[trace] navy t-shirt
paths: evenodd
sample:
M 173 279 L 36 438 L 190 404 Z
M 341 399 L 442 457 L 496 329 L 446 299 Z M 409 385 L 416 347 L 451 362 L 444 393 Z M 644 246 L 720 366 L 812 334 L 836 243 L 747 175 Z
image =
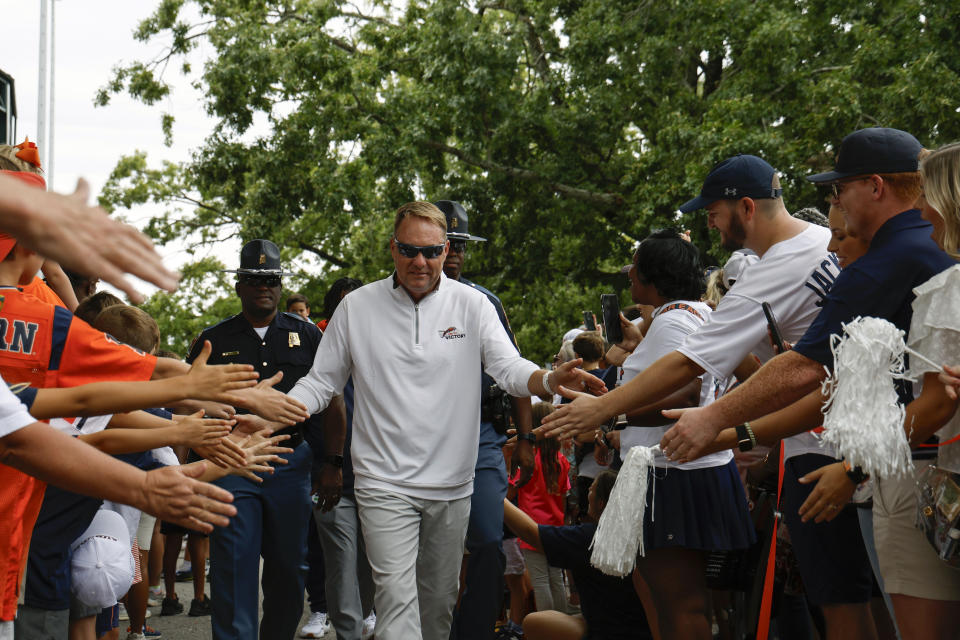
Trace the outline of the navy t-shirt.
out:
M 912 315 L 913 289 L 956 263 L 931 240 L 932 225 L 922 219 L 919 209 L 912 209 L 901 213 L 884 223 L 873 237 L 868 252 L 840 273 L 824 301 L 822 310 L 801 339 L 794 347 L 795 351 L 832 369 L 833 357 L 830 348 L 831 335 L 843 335 L 842 323 L 847 323 L 859 316 L 881 318 L 889 321 L 905 332 L 909 331 Z M 910 384 L 896 384 L 902 402 L 907 403 L 913 399 Z
M 547 561 L 552 566 L 570 571 L 576 584 L 581 603 L 581 610 L 588 627 L 586 638 L 594 640 L 644 639 L 652 638 L 642 605 L 629 577 L 620 578 L 604 574 L 590 565 L 590 545 L 597 527 L 596 523 L 585 523 L 580 525 L 570 526 L 539 525 L 539 534 Z

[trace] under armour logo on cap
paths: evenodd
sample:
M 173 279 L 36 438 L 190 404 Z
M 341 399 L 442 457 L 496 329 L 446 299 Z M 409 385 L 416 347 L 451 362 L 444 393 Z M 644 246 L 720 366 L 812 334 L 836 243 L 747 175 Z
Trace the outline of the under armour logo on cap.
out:
M 716 165 L 705 178 L 699 196 L 681 205 L 680 212 L 685 213 L 706 208 L 715 201 L 725 199 L 751 198 L 758 199 L 778 199 L 782 193 L 776 171 L 770 164 L 758 157 L 751 155 L 738 155 L 727 159 Z
M 724 195 L 730 196 L 734 196 L 738 193 L 736 188 L 725 188 L 724 191 Z

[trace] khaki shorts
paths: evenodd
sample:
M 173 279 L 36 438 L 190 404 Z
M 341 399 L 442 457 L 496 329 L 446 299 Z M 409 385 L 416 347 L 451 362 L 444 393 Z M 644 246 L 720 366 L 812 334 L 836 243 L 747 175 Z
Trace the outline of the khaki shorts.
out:
M 915 492 L 915 477 L 910 476 L 893 479 L 874 479 L 873 523 L 875 543 L 885 590 L 891 594 L 899 594 L 933 600 L 960 601 L 960 570 L 952 568 L 939 560 L 936 552 L 916 526 L 917 500 Z M 928 461 L 916 461 L 916 469 L 922 469 Z

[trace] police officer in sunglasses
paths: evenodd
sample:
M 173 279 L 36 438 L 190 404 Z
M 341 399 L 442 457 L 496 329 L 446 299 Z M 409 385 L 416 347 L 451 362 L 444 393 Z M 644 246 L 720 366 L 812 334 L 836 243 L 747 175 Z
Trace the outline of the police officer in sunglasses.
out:
M 305 430 L 321 434 L 325 418 L 318 413 L 303 423 L 274 432 L 291 436 L 282 444 L 294 450 L 284 456 L 286 465 L 276 465 L 273 474 L 262 475 L 262 484 L 232 474 L 215 483 L 233 494 L 237 515 L 228 527 L 215 529 L 210 538 L 210 571 L 213 638 L 247 638 L 266 637 L 290 640 L 294 638 L 302 614 L 304 585 L 303 566 L 308 528 L 311 524 L 310 475 L 313 452 L 303 436 Z M 241 304 L 241 313 L 203 331 L 193 344 L 188 362 L 195 359 L 206 339 L 213 344 L 209 363 L 240 363 L 254 365 L 262 381 L 282 371 L 284 377 L 274 387 L 286 393 L 310 369 L 322 336 L 318 327 L 295 314 L 278 311 L 283 275 L 278 247 L 268 240 L 254 239 L 242 247 L 239 268 L 226 272 L 238 275 L 235 289 Z M 264 560 L 262 575 L 264 619 L 258 624 L 258 590 L 261 555 Z M 326 413 L 330 420 L 343 422 L 342 403 L 334 402 Z
M 501 426 L 505 417 L 497 409 L 512 402 L 514 419 L 519 434 L 528 434 L 531 428 L 530 398 L 513 398 L 503 403 L 504 393 L 488 375 L 483 374 L 480 437 L 466 546 L 470 554 L 465 578 L 466 588 L 454 616 L 452 635 L 459 640 L 492 638 L 503 591 L 503 576 L 506 562 L 502 548 L 503 526 L 503 502 L 507 489 L 507 477 L 502 450 L 506 437 Z M 504 329 L 515 346 L 516 341 L 501 302 L 495 294 L 462 276 L 468 242 L 486 242 L 485 238 L 471 235 L 468 230 L 468 216 L 463 206 L 455 201 L 441 200 L 433 203 L 445 214 L 450 247 L 442 268 L 445 275 L 486 295 L 493 305 Z M 534 470 L 534 440 L 519 438 L 512 459 L 512 466 L 521 468 L 521 485 L 528 481 Z

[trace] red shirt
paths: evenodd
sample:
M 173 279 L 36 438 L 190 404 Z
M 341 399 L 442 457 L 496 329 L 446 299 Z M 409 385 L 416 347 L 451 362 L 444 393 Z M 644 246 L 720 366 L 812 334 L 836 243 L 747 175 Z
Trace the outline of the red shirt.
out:
M 558 477 L 558 493 L 552 493 L 548 491 L 544 475 L 540 449 L 538 447 L 535 453 L 535 469 L 530 481 L 518 490 L 518 505 L 521 510 L 528 515 L 538 524 L 559 526 L 564 524 L 564 518 L 566 495 L 570 488 L 569 471 L 570 465 L 568 460 L 561 453 L 557 451 Z M 520 539 L 519 544 L 520 548 L 534 549 Z M 514 482 L 519 476 L 519 472 L 513 478 Z
M 156 358 L 121 343 L 76 318 L 66 308 L 44 302 L 13 287 L 0 287 L 0 375 L 9 384 L 24 382 L 38 388 L 67 387 L 98 381 L 138 381 L 150 379 L 156 364 Z M 43 497 L 45 483 L 5 465 L 0 465 L 0 620 L 7 621 L 14 619 L 30 539 Z

